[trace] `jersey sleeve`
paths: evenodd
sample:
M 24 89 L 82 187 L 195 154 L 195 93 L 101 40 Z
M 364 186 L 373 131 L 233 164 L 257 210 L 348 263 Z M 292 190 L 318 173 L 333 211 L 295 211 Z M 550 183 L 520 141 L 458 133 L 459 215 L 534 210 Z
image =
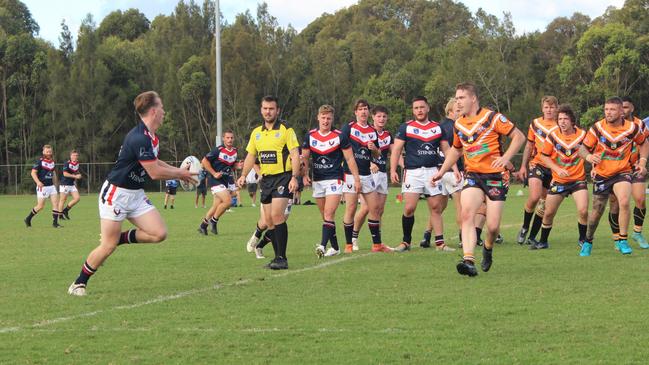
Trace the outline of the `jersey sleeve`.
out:
M 501 135 L 508 135 L 512 132 L 515 127 L 513 123 L 507 119 L 503 114 L 497 113 L 496 117 L 495 115 L 496 121 L 494 130 Z
M 300 146 L 295 132 L 292 128 L 287 128 L 286 133 L 286 145 L 289 151 Z
M 442 133 L 442 140 L 443 140 L 447 141 L 450 146 L 453 142 L 454 137 L 453 132 L 453 125 L 449 123 L 447 123 L 441 125 Z
M 535 134 L 533 130 L 533 121 L 530 125 L 528 129 L 527 138 L 528 141 L 534 143 L 535 139 Z
M 349 134 L 347 133 L 341 133 L 343 132 L 339 133 L 340 143 L 340 147 L 343 149 L 347 149 L 351 147 L 351 144 L 349 138 Z
M 32 170 L 40 170 L 41 164 L 40 160 L 36 160 L 32 166 Z
M 638 130 L 634 137 L 634 141 L 637 145 L 641 145 L 645 142 L 646 136 L 646 134 L 644 130 L 643 131 L 639 124 L 638 126 Z
M 211 163 L 219 157 L 220 149 L 221 148 L 217 147 L 215 148 L 205 155 L 205 158 Z
M 402 123 L 399 127 L 395 136 L 396 139 L 404 140 L 405 142 L 406 137 L 407 127 L 407 123 Z
M 255 140 L 260 134 L 260 133 L 253 130 L 253 131 L 250 136 L 246 149 L 247 152 L 254 155 L 257 155 L 257 152 Z
M 595 147 L 598 143 L 596 134 L 595 133 L 593 127 L 591 127 L 583 141 L 583 145 L 590 151 L 592 152 Z

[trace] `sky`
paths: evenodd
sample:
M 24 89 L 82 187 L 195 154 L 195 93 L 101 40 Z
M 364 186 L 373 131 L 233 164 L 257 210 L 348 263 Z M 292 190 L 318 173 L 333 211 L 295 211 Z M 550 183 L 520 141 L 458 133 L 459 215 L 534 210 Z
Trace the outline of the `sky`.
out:
M 160 14 L 168 15 L 173 11 L 179 0 L 22 0 L 28 7 L 40 28 L 39 36 L 57 45 L 61 28 L 60 23 L 64 19 L 75 37 L 81 22 L 89 12 L 98 25 L 107 14 L 115 10 L 124 10 L 137 7 L 150 21 Z M 517 1 L 505 0 L 461 0 L 473 13 L 481 7 L 489 13 L 502 17 L 504 11 L 510 12 L 518 34 L 544 29 L 554 18 L 561 16 L 569 16 L 578 11 L 593 18 L 603 14 L 608 6 L 622 7 L 624 0 L 549 0 L 540 1 L 522 0 Z M 334 13 L 338 10 L 355 4 L 357 0 L 266 0 L 270 14 L 276 17 L 281 26 L 291 25 L 299 31 L 304 28 L 323 13 Z M 220 0 L 220 7 L 224 17 L 231 23 L 236 15 L 249 9 L 254 16 L 259 0 Z M 201 0 L 195 1 L 202 4 Z

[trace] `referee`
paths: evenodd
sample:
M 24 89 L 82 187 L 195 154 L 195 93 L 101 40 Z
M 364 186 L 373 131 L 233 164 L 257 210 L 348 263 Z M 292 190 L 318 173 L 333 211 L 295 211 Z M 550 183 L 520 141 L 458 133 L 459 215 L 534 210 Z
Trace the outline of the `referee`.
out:
M 285 210 L 292 195 L 297 189 L 298 185 L 300 161 L 298 151 L 299 144 L 294 130 L 278 120 L 280 110 L 278 104 L 277 98 L 273 96 L 264 96 L 261 101 L 261 112 L 263 120 L 263 124 L 252 131 L 246 150 L 248 153 L 244 161 L 243 169 L 237 183 L 240 188 L 244 185 L 246 177 L 253 167 L 255 160 L 259 161 L 261 180 L 261 189 L 260 200 L 268 228 L 266 235 L 270 238 L 275 252 L 275 257 L 266 267 L 275 270 L 288 269 L 286 254 L 288 231 L 285 216 Z

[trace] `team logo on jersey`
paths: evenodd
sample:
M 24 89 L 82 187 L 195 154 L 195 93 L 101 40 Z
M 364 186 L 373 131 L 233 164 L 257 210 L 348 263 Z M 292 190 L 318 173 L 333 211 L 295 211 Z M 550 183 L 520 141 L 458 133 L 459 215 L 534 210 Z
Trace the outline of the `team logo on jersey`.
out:
M 500 121 L 504 123 L 507 123 L 508 122 L 507 118 L 503 115 L 500 115 Z
M 617 144 L 615 143 L 611 143 L 611 147 L 612 149 L 616 149 L 617 148 Z
M 121 210 L 117 208 L 115 208 L 114 207 L 113 212 L 115 216 L 119 216 L 121 212 Z
M 354 130 L 354 135 L 358 137 L 359 135 L 360 137 L 360 131 L 356 130 Z
M 605 143 L 607 141 L 605 137 L 603 136 L 600 137 L 600 142 Z
M 543 135 L 543 132 L 540 128 L 536 130 L 537 134 L 542 135 Z
M 313 141 L 312 139 L 311 145 L 315 147 L 316 145 L 317 147 L 318 141 L 314 139 Z
M 413 133 L 417 134 L 421 133 L 420 132 L 418 128 L 414 128 L 413 131 Z
M 330 146 L 333 146 L 336 142 L 336 140 L 331 140 L 328 142 Z
M 565 152 L 566 156 L 569 156 L 567 157 L 571 156 L 572 153 L 571 150 L 568 150 Z
M 280 137 L 280 133 L 278 132 L 276 132 L 275 137 L 275 138 L 279 138 Z
M 471 143 L 474 141 L 474 137 L 472 136 L 471 135 L 468 139 L 468 142 Z
M 255 138 L 256 140 L 260 140 L 261 136 L 260 133 L 256 133 Z

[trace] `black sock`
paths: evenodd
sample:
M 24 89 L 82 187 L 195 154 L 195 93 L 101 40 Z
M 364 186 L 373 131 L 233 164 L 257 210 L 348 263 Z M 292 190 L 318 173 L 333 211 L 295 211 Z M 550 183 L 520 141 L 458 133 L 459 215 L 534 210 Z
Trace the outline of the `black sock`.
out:
M 120 237 L 118 244 L 119 245 L 123 244 L 138 243 L 137 239 L 136 238 L 136 229 L 132 229 L 127 231 L 121 232 Z
M 87 283 L 89 279 L 97 270 L 97 269 L 91 267 L 86 261 L 83 265 L 80 273 L 78 277 L 75 281 L 74 283 L 77 284 L 87 284 Z
M 74 207 L 67 205 L 64 209 L 63 212 L 66 213 L 67 213 Z
M 56 224 L 58 224 L 58 219 L 60 214 L 61 214 L 60 212 L 56 210 L 52 210 L 53 223 Z
M 552 226 L 550 226 L 542 225 L 541 232 L 541 234 L 539 242 L 547 243 L 550 232 L 552 228 Z
M 636 231 L 635 228 L 640 227 L 642 227 L 644 222 L 646 212 L 646 208 L 642 209 L 637 208 L 639 207 L 634 207 L 634 212 L 633 210 L 634 216 L 634 231 Z
M 541 229 L 543 217 L 536 214 L 535 213 L 531 228 L 529 232 L 528 238 L 531 239 L 535 239 L 540 229 Z
M 214 217 L 213 216 L 210 220 L 210 224 L 215 227 L 216 227 L 218 223 L 218 219 L 217 219 Z
M 272 230 L 266 230 L 257 246 L 255 247 L 260 248 L 264 249 L 263 248 L 269 243 L 272 242 L 272 238 L 274 231 Z
M 431 237 L 431 232 L 430 230 L 426 230 L 424 233 L 423 238 L 423 240 L 429 243 L 430 243 Z
M 611 213 L 609 212 L 608 218 L 612 233 L 615 235 L 618 235 L 620 231 L 619 226 L 619 213 Z
M 33 209 L 32 209 L 28 216 L 25 218 L 29 221 L 31 221 L 31 219 L 39 212 L 37 212 Z
M 578 223 L 579 239 L 580 241 L 584 241 L 586 239 L 586 235 L 587 227 L 585 224 Z
M 477 227 L 475 228 L 476 232 L 476 242 L 480 242 L 482 240 L 481 237 L 482 232 L 482 228 Z
M 410 244 L 412 239 L 412 230 L 415 222 L 415 218 L 414 215 L 410 217 L 406 217 L 407 216 L 403 215 L 402 218 L 403 242 Z
M 458 234 L 460 243 L 462 242 L 462 231 L 460 230 Z
M 527 212 L 525 209 L 524 212 L 524 219 L 522 228 L 527 229 L 529 228 L 530 224 L 531 221 L 534 214 L 534 212 Z
M 201 223 L 200 226 L 201 229 L 206 229 L 208 226 L 208 220 L 205 218 L 203 218 Z
M 435 245 L 439 247 L 440 246 L 444 246 L 445 244 L 444 240 L 444 236 L 442 235 L 436 235 L 435 238 Z
M 286 254 L 288 235 L 288 230 L 287 225 L 285 222 L 275 226 L 275 235 L 279 252 L 276 256 L 286 259 Z
M 264 231 L 257 225 L 256 228 L 254 235 L 257 239 L 260 239 Z
M 347 223 L 343 222 L 346 241 L 347 244 L 351 244 L 352 243 L 353 229 L 353 223 Z
M 321 241 L 320 245 L 324 247 L 326 247 L 327 244 L 330 239 L 331 233 L 331 222 L 324 220 L 322 226 Z
M 380 244 L 382 243 L 381 238 L 380 225 L 380 221 L 376 220 L 372 220 L 368 219 L 368 225 L 372 238 L 373 244 Z
M 335 250 L 339 250 L 339 244 L 337 238 L 336 230 L 335 226 L 335 222 L 332 221 L 333 225 L 334 225 L 332 235 L 330 240 L 331 244 L 331 247 L 335 249 Z

